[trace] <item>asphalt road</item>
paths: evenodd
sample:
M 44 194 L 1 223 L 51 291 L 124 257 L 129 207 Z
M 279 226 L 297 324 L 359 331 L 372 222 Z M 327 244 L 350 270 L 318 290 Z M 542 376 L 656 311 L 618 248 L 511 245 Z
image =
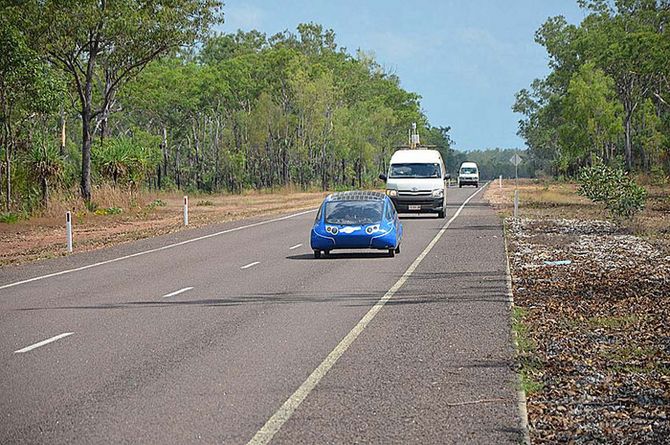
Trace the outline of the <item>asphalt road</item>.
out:
M 435 242 L 431 243 L 475 189 L 450 188 L 447 220 L 430 216 L 404 217 L 405 235 L 401 254 L 393 258 L 372 252 L 336 253 L 327 259 L 313 260 L 308 244 L 314 211 L 282 218 L 247 221 L 179 233 L 96 252 L 0 270 L 0 443 L 245 443 L 270 439 L 272 443 L 519 443 L 522 437 L 510 335 L 504 245 L 500 220 L 477 193 Z M 11 285 L 54 272 L 62 274 Z

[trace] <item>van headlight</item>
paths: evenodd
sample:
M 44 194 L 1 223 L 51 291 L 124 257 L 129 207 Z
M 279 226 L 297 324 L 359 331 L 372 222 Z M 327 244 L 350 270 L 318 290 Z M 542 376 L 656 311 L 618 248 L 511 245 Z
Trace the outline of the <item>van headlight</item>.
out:
M 386 192 L 387 196 L 392 197 L 396 197 L 397 195 L 397 190 L 391 189 L 387 189 Z
M 444 189 L 437 189 L 432 191 L 432 197 L 437 198 L 445 197 L 444 196 Z

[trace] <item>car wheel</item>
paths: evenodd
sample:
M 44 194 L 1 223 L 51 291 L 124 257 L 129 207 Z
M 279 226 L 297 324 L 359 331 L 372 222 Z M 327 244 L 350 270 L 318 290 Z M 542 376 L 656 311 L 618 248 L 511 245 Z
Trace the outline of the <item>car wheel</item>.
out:
M 478 183 L 475 183 L 475 187 L 478 188 Z
M 445 212 L 443 211 L 439 211 L 438 213 L 438 217 L 439 219 L 443 219 L 445 216 Z
M 324 256 L 328 257 L 330 254 L 330 250 L 324 250 Z
M 321 256 L 321 251 L 319 250 L 315 250 L 313 251 L 314 257 L 315 259 L 319 259 Z
M 462 188 L 462 184 L 459 183 L 458 187 L 459 185 L 459 188 Z
M 395 249 L 390 249 L 388 250 L 389 254 L 390 257 L 394 257 L 395 255 Z
M 396 247 L 395 252 L 395 254 L 400 254 L 401 251 L 400 244 Z

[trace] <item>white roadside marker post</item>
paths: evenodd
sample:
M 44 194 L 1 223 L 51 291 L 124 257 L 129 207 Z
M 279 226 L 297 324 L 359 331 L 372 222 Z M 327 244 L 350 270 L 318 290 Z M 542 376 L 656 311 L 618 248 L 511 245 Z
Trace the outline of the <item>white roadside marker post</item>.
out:
M 187 226 L 188 226 L 188 196 L 184 196 L 184 204 L 183 213 L 184 225 Z
M 499 178 L 499 189 L 502 189 L 502 175 L 500 175 Z
M 71 212 L 67 210 L 66 215 L 66 230 L 67 246 L 67 250 L 68 254 L 73 252 L 72 231 Z

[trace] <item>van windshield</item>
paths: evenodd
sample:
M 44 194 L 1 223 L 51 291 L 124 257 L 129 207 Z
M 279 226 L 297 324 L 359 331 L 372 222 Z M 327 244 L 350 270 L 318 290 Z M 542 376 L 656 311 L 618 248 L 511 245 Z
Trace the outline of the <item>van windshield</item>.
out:
M 325 222 L 328 224 L 351 225 L 363 225 L 379 223 L 382 219 L 384 202 L 380 200 L 369 201 L 337 201 L 327 202 L 325 206 Z
M 389 177 L 392 178 L 437 178 L 441 177 L 441 169 L 439 163 L 401 163 L 391 165 Z
M 463 174 L 475 174 L 477 173 L 477 169 L 473 167 L 463 167 L 465 168 L 461 168 L 460 173 Z

